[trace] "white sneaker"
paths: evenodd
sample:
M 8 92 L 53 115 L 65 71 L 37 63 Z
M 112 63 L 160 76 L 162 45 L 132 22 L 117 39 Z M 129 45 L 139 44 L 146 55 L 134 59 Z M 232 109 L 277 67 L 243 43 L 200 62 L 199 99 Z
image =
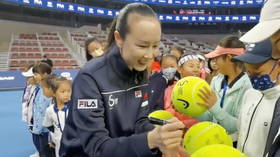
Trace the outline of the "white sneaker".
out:
M 29 156 L 30 157 L 40 157 L 38 152 L 35 153 Z

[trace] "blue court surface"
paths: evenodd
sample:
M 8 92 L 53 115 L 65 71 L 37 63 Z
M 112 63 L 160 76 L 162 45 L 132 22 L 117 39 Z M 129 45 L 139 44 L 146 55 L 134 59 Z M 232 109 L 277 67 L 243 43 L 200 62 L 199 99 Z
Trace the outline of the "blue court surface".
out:
M 28 157 L 35 152 L 35 149 L 32 142 L 32 138 L 31 135 L 27 129 L 27 127 L 25 123 L 21 120 L 21 103 L 22 91 L 0 91 L 0 124 L 2 125 L 0 128 L 0 140 L 1 138 L 0 147 L 0 153 L 2 157 Z

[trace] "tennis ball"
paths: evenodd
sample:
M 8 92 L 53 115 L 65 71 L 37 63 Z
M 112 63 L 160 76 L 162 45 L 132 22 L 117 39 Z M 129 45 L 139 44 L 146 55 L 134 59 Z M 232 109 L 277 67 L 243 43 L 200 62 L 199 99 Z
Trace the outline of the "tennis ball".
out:
M 222 144 L 230 146 L 232 146 L 232 140 L 230 136 L 229 136 L 224 128 L 217 124 L 212 122 L 201 122 L 194 125 L 188 130 L 184 136 L 184 147 L 187 152 L 192 153 L 205 146 L 215 144 Z
M 191 155 L 191 157 L 246 157 L 246 155 L 242 153 L 238 150 L 232 147 L 225 145 L 219 144 L 216 144 L 212 145 L 206 146 L 200 149 Z
M 155 111 L 149 114 L 148 117 L 159 118 L 157 119 L 166 120 L 170 120 L 173 116 L 170 112 L 163 110 L 158 110 L 156 111 Z
M 184 114 L 191 117 L 196 117 L 204 113 L 207 109 L 206 107 L 198 104 L 196 103 L 203 103 L 204 101 L 198 96 L 199 90 L 205 87 L 210 90 L 212 90 L 211 89 L 208 83 L 204 80 L 200 78 L 196 77 L 185 77 L 178 81 L 174 87 L 172 93 L 171 97 L 172 101 L 172 104 L 177 112 Z

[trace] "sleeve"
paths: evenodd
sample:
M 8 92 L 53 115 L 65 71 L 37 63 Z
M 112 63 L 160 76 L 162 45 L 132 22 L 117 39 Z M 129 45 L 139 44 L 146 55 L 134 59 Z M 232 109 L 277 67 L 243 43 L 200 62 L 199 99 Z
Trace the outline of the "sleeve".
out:
M 51 127 L 53 124 L 53 122 L 51 116 L 51 106 L 49 106 L 46 111 L 46 112 L 43 122 L 43 126 L 49 128 L 47 127 Z
M 154 125 L 149 122 L 148 115 L 150 113 L 150 109 L 149 105 L 148 105 L 144 107 L 140 107 L 140 111 L 137 117 L 137 120 L 135 124 L 135 132 L 136 134 L 143 133 L 150 131 L 153 129 L 154 129 Z
M 22 121 L 27 122 L 27 113 L 28 115 L 27 111 L 28 113 L 27 102 L 23 102 L 22 105 Z
M 84 151 L 89 157 L 93 157 L 97 156 L 99 157 L 118 156 L 122 157 L 131 156 L 152 156 L 152 153 L 148 146 L 147 133 L 137 134 L 131 136 L 125 137 L 111 138 L 108 131 L 105 127 L 104 115 L 105 109 L 102 103 L 104 103 L 96 82 L 93 77 L 89 75 L 84 73 L 80 73 L 76 78 L 73 85 L 72 102 L 73 106 L 69 109 L 73 112 L 68 116 L 72 116 L 73 123 L 76 127 L 78 138 L 81 144 Z M 84 100 L 87 101 L 95 102 L 94 106 L 88 107 L 83 106 Z
M 214 119 L 214 118 L 211 112 L 210 111 L 209 109 L 208 111 L 207 111 L 203 114 L 197 117 L 196 119 L 200 120 L 201 121 L 213 121 Z M 216 92 L 217 91 L 215 87 L 215 83 L 217 79 L 217 76 L 213 77 L 213 78 L 210 85 L 211 89 Z M 220 104 L 219 98 L 220 99 L 218 94 L 216 93 L 218 100 L 214 106 L 217 106 L 217 104 Z
M 242 111 L 246 110 L 245 109 L 244 106 L 245 108 L 246 99 L 248 95 L 249 94 L 246 94 L 250 92 L 248 90 L 246 93 L 245 91 L 244 97 L 242 99 L 240 111 L 240 113 L 238 117 L 237 124 L 237 128 L 238 134 L 241 130 L 240 131 L 241 128 L 241 124 L 243 117 Z
M 164 92 L 167 86 L 167 82 L 165 78 L 164 79 L 161 73 L 158 73 L 156 74 L 150 78 L 149 87 L 149 91 L 148 91 L 150 95 L 149 96 L 149 100 L 150 112 L 152 112 L 158 110 L 163 110 L 164 98 Z
M 209 110 L 213 115 L 218 122 L 231 134 L 236 132 L 237 130 L 238 116 L 240 112 L 240 109 L 242 105 L 242 100 L 246 91 L 247 91 L 249 87 L 246 85 L 244 85 L 243 88 L 239 89 L 242 91 L 239 93 L 238 92 L 237 100 L 238 98 L 237 102 L 235 102 L 236 98 L 232 102 L 233 108 L 232 113 L 229 113 L 222 109 L 219 104 L 221 100 L 219 98 L 219 101 Z

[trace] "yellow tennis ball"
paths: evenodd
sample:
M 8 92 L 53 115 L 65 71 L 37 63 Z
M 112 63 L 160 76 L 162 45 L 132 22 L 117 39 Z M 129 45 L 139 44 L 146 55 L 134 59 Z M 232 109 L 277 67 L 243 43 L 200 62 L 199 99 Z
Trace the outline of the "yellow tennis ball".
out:
M 232 146 L 232 141 L 231 137 L 227 134 L 226 130 L 221 126 L 215 123 L 211 122 L 201 122 L 194 125 L 188 130 L 184 136 L 184 146 L 185 150 L 189 153 L 193 153 L 203 147 L 208 145 L 217 144 L 222 144 L 230 146 Z
M 148 117 L 159 118 L 157 119 L 166 120 L 170 120 L 173 116 L 170 112 L 163 110 L 158 110 L 156 111 L 155 111 L 149 114 Z
M 174 87 L 172 93 L 171 100 L 172 98 L 172 103 L 176 111 L 191 117 L 196 117 L 204 113 L 207 109 L 206 107 L 198 104 L 199 103 L 204 103 L 204 101 L 198 96 L 199 90 L 205 87 L 210 90 L 212 90 L 211 89 L 208 83 L 204 80 L 200 78 L 196 77 L 185 77 L 178 81 Z
M 242 153 L 238 150 L 232 147 L 225 145 L 219 144 L 216 144 L 212 145 L 206 146 L 200 149 L 191 155 L 191 157 L 246 157 L 246 155 Z

